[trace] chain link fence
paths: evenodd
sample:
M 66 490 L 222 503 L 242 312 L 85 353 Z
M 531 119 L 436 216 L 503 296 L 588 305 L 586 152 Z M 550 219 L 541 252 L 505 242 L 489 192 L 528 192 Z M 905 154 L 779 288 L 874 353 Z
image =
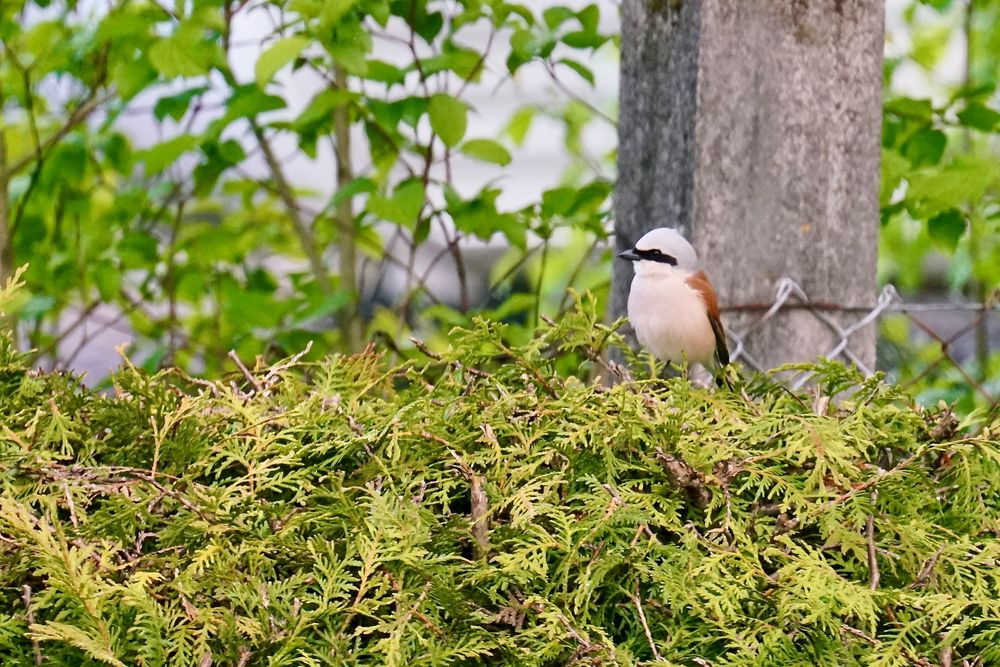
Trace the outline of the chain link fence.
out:
M 878 370 L 870 367 L 851 350 L 852 336 L 891 318 L 903 318 L 907 326 L 905 341 L 890 343 L 895 348 L 888 363 L 881 364 L 904 389 L 913 388 L 936 373 L 953 370 L 992 414 L 1000 410 L 1000 397 L 996 388 L 1000 383 L 1000 372 L 991 372 L 992 360 L 1000 350 L 1000 333 L 990 327 L 1000 320 L 1000 290 L 995 290 L 982 302 L 907 303 L 892 284 L 883 287 L 874 305 L 866 309 L 847 308 L 832 304 L 813 301 L 795 280 L 785 277 L 776 282 L 774 299 L 765 310 L 761 304 L 729 307 L 727 311 L 764 311 L 759 318 L 741 330 L 726 327 L 732 344 L 731 359 L 757 371 L 766 370 L 748 350 L 748 343 L 772 318 L 789 309 L 805 310 L 826 326 L 838 340 L 824 356 L 854 364 L 868 376 Z M 858 318 L 846 327 L 830 315 L 834 313 L 856 313 Z M 794 388 L 808 382 L 808 375 L 799 375 L 790 382 Z M 886 348 L 884 336 L 879 348 Z M 880 361 L 887 355 L 880 349 Z

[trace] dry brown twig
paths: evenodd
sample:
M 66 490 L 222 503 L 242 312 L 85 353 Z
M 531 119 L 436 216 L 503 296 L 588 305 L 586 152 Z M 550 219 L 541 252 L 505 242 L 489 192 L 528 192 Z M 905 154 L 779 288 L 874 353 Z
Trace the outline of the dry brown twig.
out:
M 871 591 L 877 590 L 880 578 L 880 574 L 877 562 L 877 550 L 875 542 L 874 509 L 878 496 L 878 489 L 871 491 L 872 512 L 867 516 L 866 525 L 866 532 L 867 550 L 870 579 L 869 587 Z
M 228 356 L 231 358 L 247 380 L 258 394 L 262 394 L 264 390 L 260 383 L 247 368 L 235 350 L 230 350 Z
M 652 651 L 655 660 L 661 661 L 662 657 L 657 648 L 653 639 L 641 602 L 638 590 L 638 584 L 636 584 L 636 592 L 630 596 L 636 609 L 647 640 Z

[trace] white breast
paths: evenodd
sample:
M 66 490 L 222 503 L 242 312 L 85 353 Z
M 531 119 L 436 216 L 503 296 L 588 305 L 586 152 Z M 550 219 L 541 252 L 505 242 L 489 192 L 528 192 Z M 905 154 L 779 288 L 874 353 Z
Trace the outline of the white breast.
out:
M 641 345 L 662 361 L 679 362 L 684 361 L 701 363 L 706 365 L 713 362 L 716 345 L 714 334 L 706 313 L 705 305 L 700 295 L 686 284 L 684 275 L 679 273 L 674 275 L 635 276 L 631 286 L 628 302 L 628 317 Z

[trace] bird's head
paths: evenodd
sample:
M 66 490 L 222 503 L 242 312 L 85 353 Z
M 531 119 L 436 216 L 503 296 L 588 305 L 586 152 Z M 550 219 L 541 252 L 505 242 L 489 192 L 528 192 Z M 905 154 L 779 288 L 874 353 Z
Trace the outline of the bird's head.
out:
M 698 262 L 696 252 L 689 242 L 677 231 L 671 228 L 661 227 L 648 232 L 638 240 L 633 248 L 618 254 L 618 257 L 635 263 L 634 267 L 637 275 L 653 275 L 661 273 L 670 273 L 679 269 L 685 272 L 694 272 Z

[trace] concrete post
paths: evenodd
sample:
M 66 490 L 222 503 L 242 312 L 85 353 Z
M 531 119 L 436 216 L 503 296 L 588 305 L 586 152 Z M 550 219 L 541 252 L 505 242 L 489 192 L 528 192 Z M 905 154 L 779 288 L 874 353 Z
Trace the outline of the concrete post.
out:
M 784 275 L 795 279 L 814 300 L 852 307 L 872 306 L 876 295 L 876 275 L 884 4 L 878 0 L 623 0 L 619 174 L 616 247 L 624 250 L 649 228 L 667 225 L 689 232 L 724 306 L 771 301 L 775 282 Z M 814 358 L 829 351 L 838 339 L 806 310 L 786 310 L 748 340 L 749 352 L 766 366 Z M 612 284 L 611 315 L 623 315 L 632 267 L 617 261 Z M 867 366 L 875 363 L 875 330 L 870 328 L 852 337 L 851 348 Z M 728 326 L 741 331 L 760 314 L 733 312 L 723 316 Z M 861 317 L 856 313 L 830 313 L 845 326 Z

